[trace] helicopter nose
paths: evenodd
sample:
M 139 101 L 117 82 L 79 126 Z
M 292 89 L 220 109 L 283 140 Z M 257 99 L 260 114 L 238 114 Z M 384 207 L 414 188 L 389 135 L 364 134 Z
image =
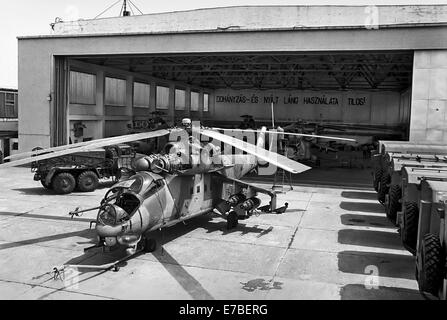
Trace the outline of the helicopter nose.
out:
M 115 226 L 103 225 L 97 224 L 96 229 L 97 235 L 101 238 L 113 237 L 117 237 L 122 231 L 122 227 L 120 226 Z

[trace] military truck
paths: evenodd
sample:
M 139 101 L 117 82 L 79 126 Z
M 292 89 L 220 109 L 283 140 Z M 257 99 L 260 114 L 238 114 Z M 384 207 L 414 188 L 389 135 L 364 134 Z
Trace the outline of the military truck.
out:
M 415 155 L 428 154 L 447 154 L 447 144 L 439 144 L 433 143 L 427 144 L 404 141 L 387 141 L 382 140 L 378 141 L 378 149 L 372 157 L 373 171 L 372 173 L 373 177 L 373 187 L 378 193 L 382 180 L 386 181 L 386 177 L 383 177 L 383 173 L 388 170 L 387 168 L 389 164 L 387 160 L 387 153 L 400 154 L 411 154 Z M 379 196 L 379 202 L 381 198 L 383 203 L 386 192 L 383 189 Z
M 31 168 L 34 173 L 34 181 L 40 181 L 45 189 L 49 189 L 59 194 L 69 194 L 76 190 L 82 192 L 92 192 L 97 189 L 100 179 L 105 179 L 113 178 L 118 180 L 124 172 L 131 170 L 132 161 L 135 157 L 135 152 L 129 145 L 116 145 L 108 147 L 85 151 L 40 161 L 33 162 Z
M 414 167 L 402 167 L 402 198 L 400 201 L 402 205 L 402 211 L 398 213 L 398 217 L 397 219 L 400 230 L 400 237 L 405 248 L 414 255 L 416 254 L 417 233 L 419 220 L 419 211 L 421 196 L 421 185 L 423 180 L 440 181 L 447 181 L 447 168 L 440 168 L 426 167 L 422 168 Z
M 445 215 L 447 204 L 447 182 L 443 181 L 436 181 L 424 180 L 421 184 L 421 197 L 419 213 L 420 215 L 418 229 L 416 251 L 416 276 L 420 292 L 427 297 L 434 296 L 439 298 L 445 300 L 447 291 L 446 270 L 446 234 L 447 230 L 446 226 Z
M 385 205 L 386 216 L 394 223 L 396 224 L 397 213 L 401 210 L 401 205 L 400 200 L 402 197 L 402 168 L 407 167 L 422 168 L 447 169 L 447 159 L 446 155 L 438 156 L 439 155 L 417 154 L 386 153 L 386 157 L 387 167 L 383 168 L 382 177 L 378 189 L 378 200 Z

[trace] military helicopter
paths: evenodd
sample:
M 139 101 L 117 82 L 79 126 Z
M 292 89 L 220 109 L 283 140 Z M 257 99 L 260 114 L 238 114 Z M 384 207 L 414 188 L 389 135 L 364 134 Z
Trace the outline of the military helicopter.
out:
M 211 129 L 201 127 L 199 123 L 193 123 L 192 127 L 169 129 L 99 140 L 35 151 L 13 157 L 19 160 L 1 164 L 0 169 L 110 145 L 169 135 L 169 141 L 162 153 L 143 156 L 134 161 L 134 174 L 110 188 L 98 207 L 85 210 L 77 209 L 69 213 L 73 217 L 88 211 L 98 210 L 97 219 L 91 223 L 91 228 L 94 224 L 99 242 L 95 246 L 84 250 L 125 247 L 128 255 L 123 259 L 103 266 L 75 266 L 87 268 L 120 270 L 118 264 L 141 252 L 153 252 L 157 245 L 155 240 L 150 238 L 150 232 L 166 228 L 204 214 L 215 213 L 227 220 L 227 229 L 236 228 L 240 220 L 248 219 L 255 214 L 282 214 L 287 210 L 288 204 L 278 207 L 276 194 L 272 192 L 241 180 L 244 176 L 257 168 L 259 161 L 264 161 L 291 173 L 298 174 L 312 168 L 265 149 L 267 128 L 263 127 L 261 131 L 245 130 L 245 135 L 258 133 L 256 145 Z M 261 206 L 261 200 L 257 197 L 258 193 L 267 194 L 271 199 L 269 204 Z M 222 145 L 236 148 L 245 153 L 222 152 Z M 211 143 L 201 143 L 208 139 L 212 139 Z M 273 138 L 270 147 L 274 145 Z

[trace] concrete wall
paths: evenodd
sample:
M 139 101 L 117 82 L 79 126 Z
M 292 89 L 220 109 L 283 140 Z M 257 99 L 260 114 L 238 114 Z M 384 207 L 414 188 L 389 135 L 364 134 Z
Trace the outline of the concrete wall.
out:
M 363 28 L 377 25 L 381 27 L 387 26 L 438 23 L 447 22 L 447 5 L 411 5 L 409 6 L 249 6 L 203 9 L 187 11 L 154 14 L 117 18 L 108 18 L 92 20 L 82 20 L 71 22 L 57 23 L 54 27 L 54 34 L 60 35 L 75 34 L 128 33 L 149 33 L 207 31 L 232 31 L 251 30 L 296 29 L 359 27 Z
M 294 121 L 298 119 L 321 121 L 334 121 L 363 124 L 386 125 L 391 126 L 401 124 L 400 113 L 400 93 L 396 92 L 326 91 L 298 91 L 270 90 L 266 91 L 246 90 L 235 91 L 231 90 L 215 90 L 215 106 L 211 113 L 214 118 L 231 121 L 241 121 L 240 116 L 247 114 L 252 115 L 258 120 L 271 120 L 271 103 L 274 102 L 275 116 L 277 121 Z
M 423 51 L 416 51 L 414 55 L 413 87 L 412 98 L 412 104 L 410 134 L 410 140 L 415 141 L 429 141 L 438 142 L 442 141 L 447 142 L 447 50 L 427 50 Z
M 50 146 L 50 132 L 51 120 L 50 116 L 52 101 L 50 101 L 53 91 L 52 85 L 54 61 L 48 47 L 29 43 L 22 45 L 19 45 L 18 84 L 20 106 L 19 111 L 19 148 L 20 152 L 31 151 L 36 145 L 44 148 Z

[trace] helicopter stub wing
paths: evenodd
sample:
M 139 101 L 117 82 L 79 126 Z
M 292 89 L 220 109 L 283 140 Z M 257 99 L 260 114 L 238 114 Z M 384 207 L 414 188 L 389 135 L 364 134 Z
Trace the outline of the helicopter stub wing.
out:
M 212 176 L 214 177 L 214 178 L 221 181 L 225 182 L 236 183 L 245 188 L 251 187 L 250 188 L 254 191 L 268 195 L 271 197 L 275 197 L 275 193 L 267 189 L 259 187 L 253 184 L 237 179 L 227 177 L 222 175 L 217 174 Z
M 58 151 L 54 152 L 50 152 L 53 148 L 40 150 L 38 151 L 40 155 L 28 157 L 14 161 L 4 163 L 0 165 L 0 169 L 22 165 L 37 161 L 39 161 L 62 156 L 80 152 L 89 151 L 97 148 L 109 146 L 123 143 L 130 142 L 158 137 L 170 134 L 173 131 L 165 130 L 158 130 L 158 131 L 129 135 L 103 139 L 96 140 L 92 143 L 87 144 L 83 143 L 79 144 L 74 144 L 60 147 L 56 147 Z
M 311 168 L 300 163 L 289 159 L 283 156 L 278 154 L 256 146 L 233 137 L 228 136 L 217 132 L 204 129 L 206 130 L 201 130 L 201 134 L 212 138 L 233 146 L 241 150 L 251 154 L 280 168 L 292 173 L 297 174 L 311 169 Z

